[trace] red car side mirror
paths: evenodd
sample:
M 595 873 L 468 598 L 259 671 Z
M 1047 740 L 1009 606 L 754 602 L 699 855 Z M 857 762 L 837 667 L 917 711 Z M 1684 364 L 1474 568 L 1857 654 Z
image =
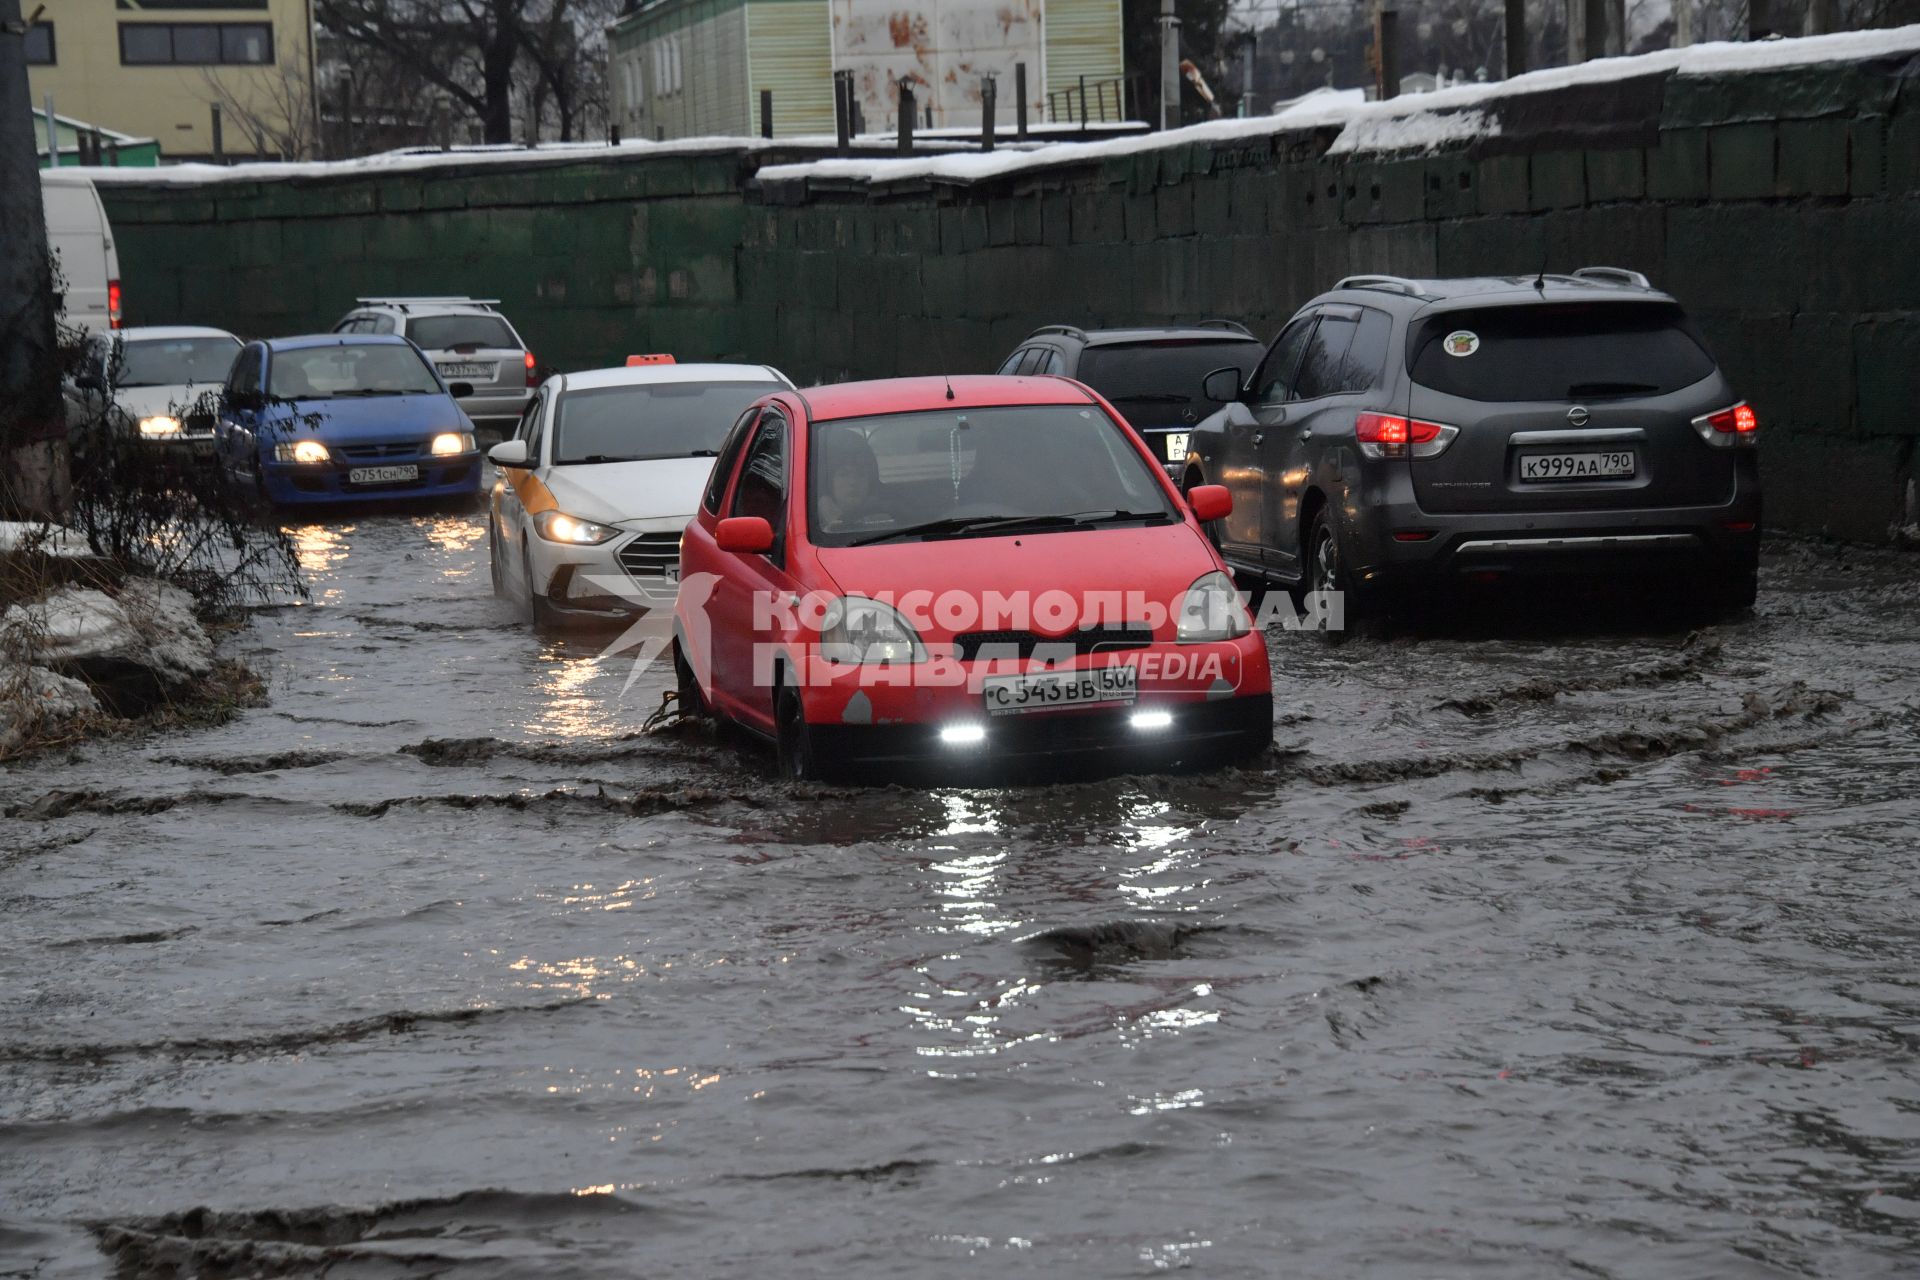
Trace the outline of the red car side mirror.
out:
M 1187 500 L 1197 519 L 1203 524 L 1225 518 L 1233 510 L 1233 500 L 1230 490 L 1222 485 L 1209 484 L 1196 486 L 1187 492 Z
M 769 552 L 774 546 L 774 532 L 769 522 L 761 516 L 727 518 L 720 521 L 715 530 L 716 544 L 721 551 L 743 554 L 756 554 Z

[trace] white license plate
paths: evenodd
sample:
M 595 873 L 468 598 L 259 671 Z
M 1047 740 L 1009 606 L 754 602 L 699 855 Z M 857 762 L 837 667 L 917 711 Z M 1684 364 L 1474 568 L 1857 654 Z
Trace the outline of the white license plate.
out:
M 1636 471 L 1635 453 L 1627 451 L 1538 454 L 1524 454 L 1520 459 L 1521 480 L 1532 481 L 1633 477 Z
M 401 465 L 351 468 L 348 473 L 348 481 L 352 484 L 377 484 L 419 480 L 419 470 L 418 465 Z
M 1132 665 L 1111 665 L 1088 669 L 990 677 L 983 682 L 985 708 L 990 715 L 1012 714 L 1100 704 L 1133 703 L 1137 698 L 1138 670 Z
M 439 365 L 443 377 L 450 379 L 470 379 L 477 378 L 490 380 L 494 377 L 495 365 L 488 363 L 451 363 Z
M 1166 437 L 1166 460 L 1176 462 L 1185 460 L 1188 451 L 1189 439 L 1189 433 L 1169 433 Z

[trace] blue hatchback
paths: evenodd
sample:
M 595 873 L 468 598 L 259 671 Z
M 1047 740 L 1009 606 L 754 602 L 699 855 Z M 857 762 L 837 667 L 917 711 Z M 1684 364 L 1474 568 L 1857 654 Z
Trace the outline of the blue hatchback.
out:
M 482 472 L 472 424 L 454 400 L 465 384 L 447 385 L 411 341 L 393 335 L 323 335 L 255 341 L 242 349 L 229 374 L 216 435 L 216 453 L 228 478 L 278 505 L 478 497 Z

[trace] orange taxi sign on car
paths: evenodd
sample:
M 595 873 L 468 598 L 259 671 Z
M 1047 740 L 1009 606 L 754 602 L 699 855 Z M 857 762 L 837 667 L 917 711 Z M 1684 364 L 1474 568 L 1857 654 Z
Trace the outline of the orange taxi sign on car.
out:
M 670 365 L 676 363 L 674 355 L 659 353 L 629 355 L 626 360 L 626 367 L 634 367 L 654 365 Z

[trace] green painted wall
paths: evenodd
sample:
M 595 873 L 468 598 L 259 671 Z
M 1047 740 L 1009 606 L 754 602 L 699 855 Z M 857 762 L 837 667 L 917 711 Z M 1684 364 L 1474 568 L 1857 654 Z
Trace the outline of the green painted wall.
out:
M 499 296 L 546 363 L 565 368 L 617 362 L 632 350 L 769 360 L 803 380 L 990 368 L 1041 323 L 1111 324 L 1230 317 L 1270 334 L 1303 301 L 1347 272 L 1429 275 L 1527 272 L 1602 263 L 1641 269 L 1689 306 L 1763 422 L 1770 524 L 1874 540 L 1911 521 L 1920 370 L 1920 80 L 1907 58 L 1884 61 L 1712 77 L 1654 77 L 1597 105 L 1577 88 L 1509 104 L 1499 136 L 1438 156 L 1330 155 L 1331 130 L 1210 144 L 1183 142 L 1125 157 L 1025 173 L 978 185 L 870 189 L 860 185 L 749 182 L 763 152 L 646 158 L 636 149 L 577 164 L 183 188 L 114 187 L 109 193 L 133 323 L 200 320 L 254 334 L 330 325 L 360 292 L 473 292 Z

